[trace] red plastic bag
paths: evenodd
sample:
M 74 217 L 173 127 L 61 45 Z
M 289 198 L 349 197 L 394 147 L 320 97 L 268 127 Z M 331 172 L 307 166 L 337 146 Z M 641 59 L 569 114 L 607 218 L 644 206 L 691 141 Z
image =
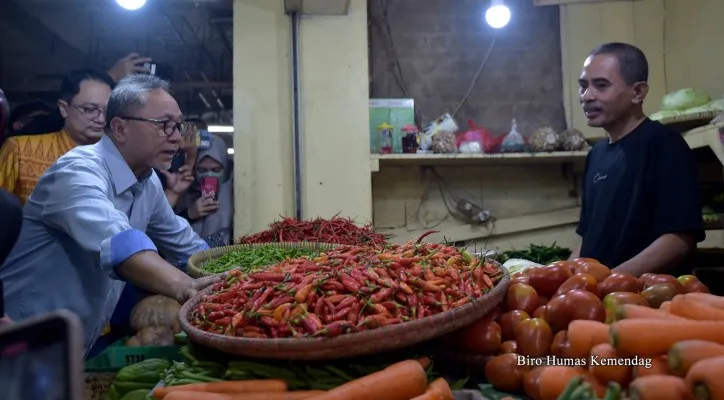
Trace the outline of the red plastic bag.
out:
M 496 151 L 500 144 L 500 140 L 493 135 L 484 128 L 477 126 L 472 120 L 468 120 L 468 130 L 457 137 L 457 145 L 461 152 L 475 152 L 492 153 Z M 463 151 L 463 149 L 468 149 L 467 151 Z

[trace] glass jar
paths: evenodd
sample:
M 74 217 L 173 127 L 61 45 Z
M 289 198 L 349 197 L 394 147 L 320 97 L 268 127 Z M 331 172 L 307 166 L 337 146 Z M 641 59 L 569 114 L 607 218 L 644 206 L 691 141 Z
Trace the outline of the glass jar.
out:
M 391 154 L 393 145 L 392 135 L 394 127 L 385 122 L 378 126 L 377 125 L 378 137 L 378 150 L 379 154 Z
M 403 153 L 416 153 L 418 146 L 418 138 L 419 132 L 416 126 L 411 124 L 407 124 L 401 129 L 404 134 L 402 138 L 402 145 Z

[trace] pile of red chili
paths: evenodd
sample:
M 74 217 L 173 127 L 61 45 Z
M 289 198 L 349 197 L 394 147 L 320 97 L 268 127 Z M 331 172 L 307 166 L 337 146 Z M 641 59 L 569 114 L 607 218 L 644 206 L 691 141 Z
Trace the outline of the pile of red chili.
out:
M 492 264 L 474 257 L 466 251 L 445 245 L 409 242 L 403 245 L 393 245 L 380 250 L 370 247 L 342 246 L 312 259 L 307 258 L 289 259 L 273 266 L 268 270 L 245 275 L 236 269 L 226 280 L 214 284 L 212 294 L 205 296 L 192 312 L 191 319 L 193 325 L 206 331 L 233 336 L 252 338 L 331 336 L 361 331 L 422 318 L 440 313 L 476 300 L 492 288 L 502 275 L 502 271 Z
M 318 242 L 351 245 L 382 246 L 386 243 L 386 235 L 373 232 L 372 225 L 358 226 L 349 218 L 334 217 L 329 219 L 300 220 L 288 217 L 271 224 L 267 230 L 251 235 L 245 236 L 238 240 L 238 244 L 248 244 L 278 242 Z

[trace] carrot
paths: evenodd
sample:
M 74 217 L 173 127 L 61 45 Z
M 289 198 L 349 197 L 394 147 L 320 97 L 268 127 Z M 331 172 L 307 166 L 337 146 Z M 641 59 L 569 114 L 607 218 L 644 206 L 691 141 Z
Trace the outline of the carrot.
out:
M 693 364 L 701 360 L 715 357 L 724 356 L 724 345 L 708 341 L 698 340 L 686 340 L 674 344 L 670 349 L 668 353 L 668 362 L 670 370 L 675 374 L 684 377 Z
M 586 382 L 590 383 L 599 397 L 603 397 L 605 390 L 587 370 L 577 367 L 555 366 L 544 366 L 541 371 L 538 380 L 539 396 L 541 400 L 555 400 L 563 393 L 571 379 L 577 376 L 582 376 Z
M 628 389 L 631 400 L 684 400 L 689 398 L 683 378 L 667 375 L 656 375 L 654 376 L 646 376 L 637 378 L 631 382 Z
M 686 387 L 696 400 L 715 400 L 724 399 L 724 355 L 719 357 L 709 358 L 696 362 L 688 371 L 685 378 Z
M 615 321 L 626 319 L 661 319 L 665 318 L 674 319 L 680 319 L 681 317 L 669 314 L 663 311 L 645 306 L 630 304 L 625 304 L 617 307 Z
M 667 356 L 659 356 L 650 358 L 650 365 L 643 365 L 639 364 L 634 366 L 632 375 L 633 379 L 635 379 L 646 376 L 659 375 L 672 375 L 668 365 Z
M 609 325 L 601 322 L 590 320 L 574 320 L 568 325 L 567 336 L 570 347 L 570 356 L 575 358 L 588 356 L 592 347 L 598 344 L 607 343 L 609 339 Z
M 407 400 L 423 394 L 427 388 L 427 379 L 425 371 L 417 360 L 407 360 L 391 365 L 385 369 L 344 384 L 321 395 L 313 397 L 309 400 L 335 400 L 339 399 L 352 400 L 381 400 L 384 393 L 384 400 Z
M 659 310 L 668 313 L 670 312 L 671 301 L 665 301 L 659 306 Z
M 709 305 L 720 309 L 724 309 L 724 297 L 705 293 L 692 292 L 694 293 L 688 293 L 682 296 L 689 298 L 692 298 L 699 301 Z
M 443 378 L 438 378 L 429 383 L 427 391 L 433 390 L 437 392 L 442 395 L 441 400 L 454 400 L 454 396 L 450 387 L 447 381 Z
M 306 400 L 325 393 L 325 391 L 313 390 L 308 391 L 275 392 L 244 393 L 232 395 L 233 400 Z
M 677 296 L 671 300 L 671 313 L 682 317 L 694 320 L 709 320 L 724 321 L 724 309 L 717 308 L 703 302 L 699 301 L 694 298 L 685 296 Z
M 234 400 L 234 394 L 223 394 L 206 392 L 178 391 L 170 392 L 170 393 L 163 397 L 164 400 Z
M 284 392 L 288 389 L 287 385 L 284 381 L 277 379 L 267 379 L 263 380 L 229 381 L 221 382 L 197 383 L 177 386 L 159 387 L 152 392 L 155 399 L 163 399 L 167 395 L 172 392 L 178 391 L 189 392 L 229 393 L 233 394 L 238 393 L 268 392 Z
M 445 400 L 444 396 L 439 390 L 435 389 L 428 388 L 423 394 L 415 397 L 410 400 Z
M 420 364 L 424 370 L 428 370 L 427 369 L 431 364 L 431 360 L 429 357 L 425 356 L 418 358 L 417 360 Z
M 624 358 L 608 343 L 602 343 L 595 346 L 591 349 L 589 370 L 599 382 L 615 382 L 624 387 L 631 381 L 633 368 L 631 365 L 619 365 L 615 361 Z
M 697 321 L 685 319 L 629 319 L 613 323 L 610 328 L 610 335 L 611 343 L 616 350 L 626 354 L 644 356 L 653 356 L 665 354 L 674 343 L 685 340 L 691 340 L 695 339 L 712 341 L 717 343 L 724 344 L 724 335 L 722 331 L 724 327 L 724 321 Z

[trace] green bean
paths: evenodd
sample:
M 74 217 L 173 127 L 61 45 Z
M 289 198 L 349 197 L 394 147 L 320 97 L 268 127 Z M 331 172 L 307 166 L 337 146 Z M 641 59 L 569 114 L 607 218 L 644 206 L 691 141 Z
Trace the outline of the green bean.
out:
M 269 245 L 259 247 L 235 250 L 218 258 L 207 261 L 203 266 L 204 270 L 211 273 L 218 273 L 227 271 L 237 267 L 246 273 L 256 270 L 261 267 L 275 264 L 284 260 L 287 258 L 314 257 L 318 255 L 320 251 L 307 249 L 293 248 L 280 248 Z

